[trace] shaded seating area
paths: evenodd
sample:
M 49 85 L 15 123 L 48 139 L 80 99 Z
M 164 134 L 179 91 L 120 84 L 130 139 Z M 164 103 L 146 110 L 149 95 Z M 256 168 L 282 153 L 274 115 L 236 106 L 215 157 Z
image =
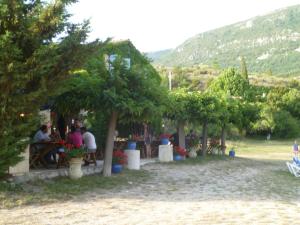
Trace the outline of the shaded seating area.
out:
M 32 143 L 30 146 L 30 153 L 29 160 L 30 168 L 33 169 L 40 168 L 41 166 L 44 168 L 49 168 L 49 164 L 46 160 L 45 157 L 54 150 L 59 147 L 61 147 L 61 144 L 58 142 L 38 142 L 36 143 Z M 63 159 L 62 161 L 63 155 L 59 155 L 59 157 L 57 161 L 57 167 L 63 165 Z

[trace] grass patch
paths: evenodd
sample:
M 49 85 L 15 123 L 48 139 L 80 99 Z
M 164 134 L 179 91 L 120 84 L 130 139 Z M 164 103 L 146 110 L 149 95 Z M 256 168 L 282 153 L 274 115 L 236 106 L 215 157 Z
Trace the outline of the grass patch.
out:
M 112 190 L 116 188 L 120 189 L 132 185 L 148 180 L 150 177 L 150 173 L 143 170 L 135 171 L 125 170 L 123 173 L 109 177 L 105 177 L 98 175 L 85 176 L 77 180 L 72 180 L 67 177 L 62 177 L 50 180 L 39 180 L 22 184 L 4 183 L 0 183 L 0 208 L 10 208 L 18 206 L 37 203 L 42 204 L 63 201 L 71 199 L 74 197 L 90 191 L 99 191 Z
M 236 154 L 238 156 L 243 155 L 243 156 L 260 158 L 263 159 L 275 159 L 290 160 L 293 155 L 292 149 L 293 141 L 294 140 L 269 140 L 271 141 L 252 139 L 242 139 L 244 140 L 234 141 L 228 141 L 226 145 L 228 146 L 227 153 L 232 146 L 235 148 Z

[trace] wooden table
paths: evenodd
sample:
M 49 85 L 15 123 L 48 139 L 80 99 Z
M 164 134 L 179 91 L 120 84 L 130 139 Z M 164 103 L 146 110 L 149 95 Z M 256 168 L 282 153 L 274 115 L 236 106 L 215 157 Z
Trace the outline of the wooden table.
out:
M 38 142 L 30 145 L 30 168 L 37 168 L 38 164 L 41 163 L 46 168 L 48 168 L 48 165 L 46 161 L 45 160 L 45 156 L 50 152 L 56 148 L 62 146 L 62 144 L 58 142 Z

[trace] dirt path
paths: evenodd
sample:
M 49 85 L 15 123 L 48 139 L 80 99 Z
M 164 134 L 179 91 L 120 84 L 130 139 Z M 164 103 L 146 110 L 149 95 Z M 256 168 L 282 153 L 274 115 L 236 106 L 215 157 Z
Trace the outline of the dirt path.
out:
M 267 224 L 300 224 L 300 181 L 289 175 L 284 165 L 284 161 L 263 161 L 247 159 L 237 159 L 224 161 L 213 161 L 203 165 L 149 164 L 143 168 L 154 174 L 147 182 L 138 184 L 133 183 L 130 188 L 112 192 L 92 193 L 86 194 L 76 201 L 43 205 L 25 206 L 9 210 L 0 210 L 0 224 L 97 224 L 122 224 L 126 225 L 135 224 Z

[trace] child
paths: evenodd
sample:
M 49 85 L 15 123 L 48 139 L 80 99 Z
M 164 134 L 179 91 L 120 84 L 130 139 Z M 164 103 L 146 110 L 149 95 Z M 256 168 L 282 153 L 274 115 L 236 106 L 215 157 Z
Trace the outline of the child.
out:
M 299 148 L 296 140 L 295 140 L 293 145 L 293 149 L 295 157 L 299 158 L 298 157 Z

